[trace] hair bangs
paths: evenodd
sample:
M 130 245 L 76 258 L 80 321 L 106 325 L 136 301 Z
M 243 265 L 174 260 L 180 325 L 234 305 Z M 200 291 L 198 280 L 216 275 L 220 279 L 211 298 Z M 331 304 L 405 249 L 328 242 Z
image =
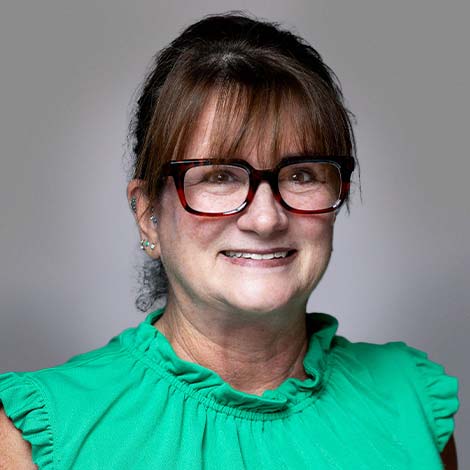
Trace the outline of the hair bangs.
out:
M 354 154 L 354 139 L 348 114 L 336 92 L 332 93 L 331 87 L 315 74 L 299 66 L 287 59 L 281 64 L 271 60 L 257 60 L 255 65 L 241 61 L 233 54 L 225 57 L 222 66 L 211 58 L 197 67 L 188 67 L 196 58 L 189 52 L 169 74 L 158 98 L 149 131 L 154 131 L 149 135 L 144 151 L 150 156 L 140 161 L 150 161 L 151 167 L 144 171 L 149 197 L 154 197 L 159 184 L 162 167 L 167 161 L 196 158 L 208 158 L 216 160 L 245 159 L 254 155 L 254 164 L 261 168 L 272 168 L 285 156 L 298 155 L 337 156 Z M 200 132 L 206 132 L 203 149 L 193 148 L 200 143 Z
M 346 125 L 339 108 L 333 100 L 325 104 L 325 96 L 318 97 L 318 90 L 311 90 L 292 80 L 273 81 L 262 86 L 244 84 L 237 82 L 229 82 L 221 84 L 214 90 L 213 105 L 215 107 L 210 128 L 208 158 L 219 160 L 227 160 L 239 158 L 245 159 L 251 155 L 256 155 L 256 162 L 261 167 L 274 167 L 284 156 L 297 155 L 349 155 L 351 151 L 351 143 Z

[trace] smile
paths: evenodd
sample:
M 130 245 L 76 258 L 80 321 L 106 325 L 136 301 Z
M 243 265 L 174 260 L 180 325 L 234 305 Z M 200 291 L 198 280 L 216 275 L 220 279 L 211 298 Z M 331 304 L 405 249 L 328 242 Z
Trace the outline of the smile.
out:
M 230 258 L 240 258 L 258 260 L 265 260 L 278 259 L 285 258 L 293 254 L 295 250 L 287 250 L 285 251 L 279 251 L 268 253 L 240 252 L 242 251 L 224 251 L 221 253 Z

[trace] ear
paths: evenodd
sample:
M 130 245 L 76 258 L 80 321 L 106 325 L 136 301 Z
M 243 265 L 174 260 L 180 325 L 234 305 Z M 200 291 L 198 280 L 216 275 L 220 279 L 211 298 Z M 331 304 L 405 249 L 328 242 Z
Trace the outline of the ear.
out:
M 160 248 L 158 232 L 158 225 L 151 220 L 151 215 L 156 215 L 158 220 L 158 216 L 155 212 L 154 202 L 153 205 L 149 200 L 144 190 L 144 181 L 139 179 L 133 179 L 128 183 L 127 190 L 127 198 L 132 211 L 131 202 L 135 197 L 134 211 L 133 212 L 140 235 L 140 239 L 148 241 L 151 244 L 145 248 L 146 253 L 152 258 L 156 259 L 160 257 L 161 253 Z M 153 249 L 151 249 L 151 245 L 155 245 Z

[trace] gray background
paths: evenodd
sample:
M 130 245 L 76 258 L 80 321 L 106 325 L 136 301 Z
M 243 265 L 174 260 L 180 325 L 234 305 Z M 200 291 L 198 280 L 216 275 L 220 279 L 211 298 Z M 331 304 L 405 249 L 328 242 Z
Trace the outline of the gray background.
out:
M 0 127 L 1 149 L 0 184 L 0 321 L 0 371 L 41 368 L 64 361 L 72 355 L 104 344 L 111 336 L 143 319 L 132 304 L 136 286 L 136 267 L 140 262 L 137 234 L 125 198 L 126 129 L 133 95 L 154 52 L 176 36 L 181 28 L 205 14 L 242 8 L 296 30 L 316 47 L 341 80 L 348 104 L 357 117 L 358 152 L 362 170 L 363 202 L 356 187 L 350 217 L 344 211 L 337 222 L 334 255 L 327 274 L 309 303 L 312 310 L 329 312 L 340 317 L 340 333 L 354 340 L 381 342 L 400 339 L 428 352 L 431 358 L 446 365 L 447 371 L 460 377 L 461 409 L 455 421 L 461 468 L 470 468 L 470 456 L 465 445 L 470 439 L 469 371 L 466 346 L 469 333 L 470 271 L 468 180 L 470 173 L 469 150 L 469 9 L 463 2 L 413 1 L 220 1 L 189 2 L 177 1 L 13 1 L 0 4 Z

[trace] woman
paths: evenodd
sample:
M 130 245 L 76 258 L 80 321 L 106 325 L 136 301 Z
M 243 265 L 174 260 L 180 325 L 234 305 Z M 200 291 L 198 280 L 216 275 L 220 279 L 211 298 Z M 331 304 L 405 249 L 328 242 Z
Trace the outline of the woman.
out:
M 456 468 L 452 439 L 453 415 L 458 408 L 456 379 L 445 375 L 442 367 L 428 360 L 425 354 L 402 343 L 379 345 L 351 342 L 336 335 L 337 321 L 327 314 L 306 314 L 307 299 L 324 274 L 330 259 L 335 218 L 348 197 L 351 175 L 355 169 L 354 140 L 349 117 L 333 74 L 313 48 L 278 26 L 235 15 L 211 16 L 191 26 L 159 54 L 142 90 L 132 127 L 135 163 L 126 194 L 140 230 L 141 246 L 152 262 L 145 270 L 143 304 L 165 297 L 166 307 L 151 313 L 140 326 L 125 331 L 103 348 L 73 358 L 64 365 L 35 372 L 0 376 L 0 397 L 4 410 L 0 418 L 2 468 L 33 468 L 33 462 L 41 469 L 165 468 L 188 469 L 211 468 L 355 469 L 362 468 L 425 469 L 442 468 L 441 451 L 449 468 Z

